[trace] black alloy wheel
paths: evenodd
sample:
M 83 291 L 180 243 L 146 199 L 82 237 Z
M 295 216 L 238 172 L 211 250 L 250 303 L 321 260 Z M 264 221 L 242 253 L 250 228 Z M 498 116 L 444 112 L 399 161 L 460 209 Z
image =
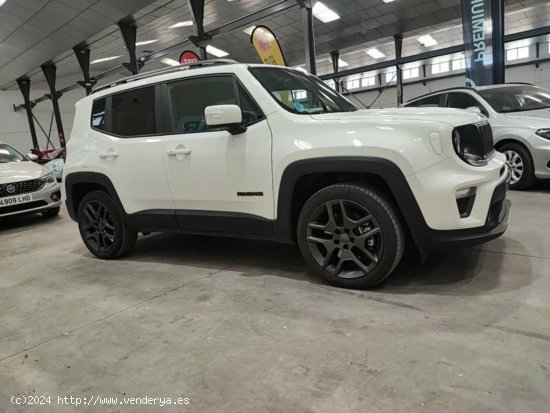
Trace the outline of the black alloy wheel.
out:
M 315 194 L 306 202 L 299 217 L 297 234 L 299 247 L 304 258 L 317 273 L 332 284 L 348 288 L 366 288 L 378 284 L 390 274 L 400 261 L 404 250 L 404 234 L 399 220 L 390 203 L 379 194 L 362 186 L 351 184 L 337 184 L 323 189 Z
M 137 238 L 137 232 L 124 223 L 112 199 L 105 193 L 101 191 L 93 191 L 85 196 L 80 203 L 78 213 L 78 221 L 80 233 L 83 241 L 87 248 L 96 256 L 103 259 L 113 259 L 125 255 L 132 250 L 135 245 Z

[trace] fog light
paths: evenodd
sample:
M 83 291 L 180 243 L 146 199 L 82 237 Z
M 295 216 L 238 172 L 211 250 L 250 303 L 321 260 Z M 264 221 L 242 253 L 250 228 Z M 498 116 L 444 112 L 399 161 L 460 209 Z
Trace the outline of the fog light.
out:
M 472 210 L 476 195 L 476 190 L 475 186 L 470 188 L 462 189 L 456 191 L 456 200 L 459 213 L 461 218 L 466 218 L 470 216 Z
M 54 203 L 55 202 L 59 201 L 60 197 L 60 193 L 59 192 L 55 192 L 51 195 L 51 199 Z

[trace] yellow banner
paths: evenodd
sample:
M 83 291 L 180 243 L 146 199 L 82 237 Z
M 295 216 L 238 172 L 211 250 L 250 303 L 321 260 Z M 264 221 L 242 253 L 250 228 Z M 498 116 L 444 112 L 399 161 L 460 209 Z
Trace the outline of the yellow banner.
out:
M 286 62 L 282 50 L 276 37 L 270 29 L 264 26 L 257 26 L 253 31 L 251 35 L 251 41 L 264 64 L 269 64 L 273 65 L 286 66 Z

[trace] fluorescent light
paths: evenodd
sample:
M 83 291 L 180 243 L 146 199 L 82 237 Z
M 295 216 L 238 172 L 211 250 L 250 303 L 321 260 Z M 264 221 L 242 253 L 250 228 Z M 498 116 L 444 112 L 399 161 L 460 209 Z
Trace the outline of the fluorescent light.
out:
M 375 48 L 372 48 L 368 50 L 367 49 L 366 53 L 375 59 L 379 59 L 385 57 L 385 54 Z
M 172 66 L 179 66 L 180 64 L 179 62 L 173 59 L 169 58 L 163 58 L 159 61 L 167 65 Z
M 395 1 L 393 0 L 383 0 L 384 3 L 389 3 Z
M 121 57 L 120 54 L 119 56 L 115 56 L 103 58 L 97 59 L 90 62 L 90 64 L 94 64 L 108 61 L 113 60 L 114 60 Z
M 417 39 L 423 46 L 428 47 L 434 46 L 438 44 L 438 42 L 430 35 L 424 35 L 417 38 Z
M 223 57 L 228 56 L 229 53 L 210 45 L 209 44 L 206 48 L 207 53 L 211 54 L 217 57 Z
M 172 28 L 184 27 L 187 26 L 191 26 L 193 25 L 193 21 L 182 21 L 184 22 L 180 22 L 173 24 L 175 25 L 169 26 L 170 30 Z
M 317 1 L 312 9 L 313 15 L 324 23 L 327 23 L 336 20 L 341 18 L 337 13 L 330 9 L 320 1 Z
M 0 0 L 0 7 L 1 7 L 5 4 L 7 0 Z
M 141 46 L 150 44 L 158 42 L 158 39 L 152 39 L 154 40 L 149 40 L 136 42 L 135 46 Z
M 257 26 L 251 26 L 247 28 L 242 31 L 248 35 L 252 35 L 252 33 L 256 27 Z

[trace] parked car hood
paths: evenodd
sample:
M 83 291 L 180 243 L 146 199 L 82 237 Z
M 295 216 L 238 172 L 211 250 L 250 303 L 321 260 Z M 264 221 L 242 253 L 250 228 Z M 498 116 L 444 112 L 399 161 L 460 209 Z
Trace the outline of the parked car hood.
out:
M 531 120 L 545 122 L 548 124 L 548 119 L 550 119 L 550 109 L 541 109 L 537 110 L 525 111 L 508 113 L 502 114 L 507 118 L 516 120 Z
M 426 121 L 436 121 L 448 124 L 452 126 L 458 126 L 481 121 L 485 118 L 477 114 L 463 110 L 446 108 L 413 108 L 405 107 L 403 108 L 379 109 L 360 110 L 353 112 L 343 112 L 311 115 L 313 119 L 320 120 L 339 120 L 343 121 L 348 120 L 389 120 L 398 121 L 403 120 Z
M 42 166 L 30 161 L 20 162 L 0 163 L 0 184 L 36 179 L 46 174 L 47 172 Z

